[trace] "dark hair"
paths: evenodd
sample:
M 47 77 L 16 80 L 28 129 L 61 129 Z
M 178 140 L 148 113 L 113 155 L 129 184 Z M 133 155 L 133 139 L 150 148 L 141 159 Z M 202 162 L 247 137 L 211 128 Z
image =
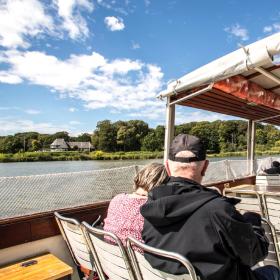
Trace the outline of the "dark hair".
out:
M 272 166 L 278 168 L 276 167 L 280 167 L 280 163 L 277 161 L 273 161 L 272 164 Z

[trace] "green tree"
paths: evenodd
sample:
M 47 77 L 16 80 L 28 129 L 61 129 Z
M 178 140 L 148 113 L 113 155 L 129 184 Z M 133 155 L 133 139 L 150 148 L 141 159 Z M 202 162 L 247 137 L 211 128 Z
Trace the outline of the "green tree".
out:
M 42 147 L 42 143 L 39 141 L 34 139 L 33 141 L 32 139 L 32 149 L 33 151 L 37 151 L 41 149 Z
M 264 128 L 259 128 L 257 129 L 256 130 L 256 143 L 259 144 L 263 145 L 267 144 L 267 134 L 264 130 Z
M 110 152 L 116 151 L 117 143 L 117 132 L 115 126 L 109 120 L 105 120 L 103 121 L 99 121 L 97 124 L 97 126 L 95 132 L 98 136 L 98 149 L 103 151 Z
M 142 150 L 145 151 L 157 151 L 162 150 L 161 144 L 155 132 L 156 131 L 151 131 L 149 134 L 144 137 L 142 145 Z
M 12 136 L 8 136 L 6 137 L 5 137 L 1 144 L 0 151 L 0 152 L 5 153 L 15 153 L 20 151 L 23 150 L 23 144 L 20 139 L 20 138 Z
M 125 151 L 129 151 L 134 150 L 135 144 L 137 140 L 136 139 L 136 128 L 132 126 L 128 125 L 123 125 L 125 126 L 120 126 L 118 130 L 117 131 L 117 143 L 121 150 Z
M 78 135 L 75 139 L 75 141 L 80 142 L 91 142 L 91 135 L 88 133 L 84 133 L 80 135 Z
M 56 132 L 56 133 L 52 135 L 53 141 L 58 138 L 62 138 L 66 141 L 69 141 L 70 137 L 68 132 L 64 131 L 60 131 L 62 132 Z

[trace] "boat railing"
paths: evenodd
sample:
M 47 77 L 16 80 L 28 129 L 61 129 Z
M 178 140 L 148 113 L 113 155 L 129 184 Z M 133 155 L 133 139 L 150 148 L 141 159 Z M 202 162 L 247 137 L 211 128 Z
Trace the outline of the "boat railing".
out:
M 4 177 L 0 177 L 0 219 L 23 216 L 38 213 L 79 206 L 87 205 L 99 201 L 109 200 L 116 195 L 123 192 L 128 193 L 132 192 L 133 179 L 137 171 L 144 167 L 134 165 L 126 167 L 98 170 L 77 172 L 24 176 Z M 232 180 L 245 177 L 249 175 L 246 160 L 224 160 L 211 162 L 203 181 L 204 184 L 208 184 L 228 180 Z M 279 158 L 266 158 L 259 160 L 255 160 L 255 173 L 271 166 L 271 162 Z

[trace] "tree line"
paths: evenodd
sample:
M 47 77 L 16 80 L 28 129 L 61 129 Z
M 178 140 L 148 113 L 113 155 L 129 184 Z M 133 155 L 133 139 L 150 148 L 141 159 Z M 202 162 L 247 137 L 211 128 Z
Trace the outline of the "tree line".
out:
M 34 132 L 17 133 L 13 135 L 4 136 L 0 137 L 0 153 L 14 153 L 24 151 L 31 151 L 48 150 L 52 142 L 57 138 L 62 138 L 66 141 L 79 141 L 83 142 L 90 141 L 96 150 L 100 150 L 105 152 L 134 151 L 162 151 L 164 147 L 164 126 L 159 125 L 155 128 L 150 128 L 148 124 L 141 120 L 134 120 L 113 122 L 109 120 L 98 121 L 96 128 L 92 134 L 85 133 L 75 137 L 71 137 L 67 131 L 59 132 L 52 134 L 42 134 Z M 206 121 L 198 122 L 192 122 L 175 126 L 175 134 L 184 133 L 195 135 L 201 138 L 205 143 L 208 153 L 233 152 L 246 150 L 247 144 L 247 121 L 237 120 L 222 121 L 218 120 L 211 122 Z M 256 124 L 256 142 L 258 150 L 268 150 L 280 147 L 280 131 L 273 125 Z

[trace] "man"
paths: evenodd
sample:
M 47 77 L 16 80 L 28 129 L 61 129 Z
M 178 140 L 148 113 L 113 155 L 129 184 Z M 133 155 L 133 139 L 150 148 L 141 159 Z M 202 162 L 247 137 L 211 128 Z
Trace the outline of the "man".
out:
M 205 188 L 200 184 L 208 166 L 206 158 L 206 152 L 202 143 L 197 137 L 180 133 L 172 142 L 168 161 L 166 166 L 171 176 L 168 182 L 150 192 L 148 202 L 141 207 L 141 213 L 145 219 L 142 236 L 145 243 L 154 247 L 171 251 L 181 254 L 191 261 L 202 280 L 243 280 L 280 279 L 278 269 L 270 266 L 252 271 L 251 267 L 265 258 L 268 252 L 268 243 L 263 232 L 259 215 L 251 212 L 243 216 L 234 208 L 239 200 L 222 196 L 216 191 Z M 175 274 L 181 274 L 186 273 L 185 268 L 177 262 L 165 260 L 146 253 L 145 256 L 152 266 L 163 271 Z
M 272 164 L 271 168 L 266 169 L 263 171 L 267 174 L 271 175 L 275 175 L 280 174 L 280 163 L 277 161 L 273 161 Z

